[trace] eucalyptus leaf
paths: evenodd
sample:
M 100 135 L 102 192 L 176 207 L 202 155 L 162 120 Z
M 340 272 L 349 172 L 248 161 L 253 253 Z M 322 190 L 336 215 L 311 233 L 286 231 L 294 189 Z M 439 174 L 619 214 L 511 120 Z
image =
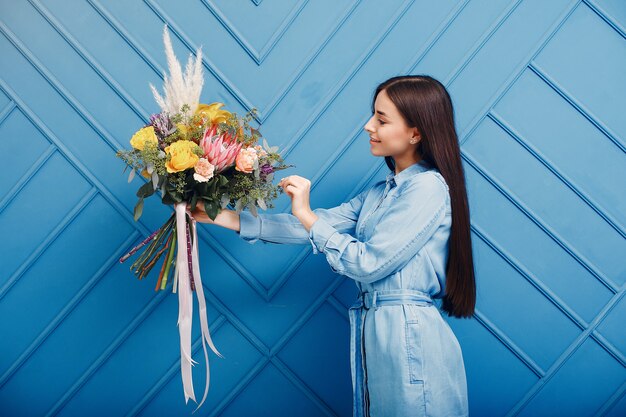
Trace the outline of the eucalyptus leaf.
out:
M 270 147 L 265 138 L 263 138 L 263 146 L 268 153 L 269 153 L 271 149 L 270 148 Z
M 156 190 L 158 187 L 159 180 L 159 176 L 156 171 L 153 171 L 152 174 L 152 180 L 153 188 L 156 192 Z
M 137 221 L 141 217 L 143 209 L 144 202 L 144 198 L 140 198 L 134 208 L 134 220 Z
M 230 201 L 230 197 L 228 193 L 224 193 L 221 198 L 220 203 L 221 208 L 226 208 Z
M 135 175 L 135 172 L 136 174 L 134 167 L 129 174 L 128 179 L 128 183 L 129 183 L 134 179 Z
M 150 181 L 141 186 L 138 190 L 136 194 L 137 196 L 141 198 L 145 198 L 151 196 L 154 192 L 154 190 L 152 182 Z
M 258 217 L 258 214 L 256 206 L 253 204 L 249 204 L 248 207 L 251 213 L 256 217 Z
M 260 208 L 264 210 L 267 210 L 267 207 L 265 202 L 263 198 L 259 198 L 258 200 L 257 198 L 257 202 Z
M 241 212 L 243 204 L 242 198 L 241 198 L 237 200 L 235 204 L 235 209 L 238 214 Z

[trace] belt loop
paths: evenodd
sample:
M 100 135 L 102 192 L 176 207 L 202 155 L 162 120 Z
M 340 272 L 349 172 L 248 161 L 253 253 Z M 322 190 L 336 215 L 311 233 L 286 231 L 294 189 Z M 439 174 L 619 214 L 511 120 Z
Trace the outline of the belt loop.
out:
M 378 291 L 373 291 L 372 294 L 372 303 L 371 307 L 373 307 L 375 311 L 376 310 L 378 309 L 377 300 Z

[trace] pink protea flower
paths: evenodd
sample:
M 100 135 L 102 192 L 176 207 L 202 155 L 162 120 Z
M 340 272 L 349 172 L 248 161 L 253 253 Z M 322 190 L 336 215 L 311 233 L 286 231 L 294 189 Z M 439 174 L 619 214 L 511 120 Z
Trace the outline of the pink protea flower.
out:
M 235 163 L 236 158 L 244 143 L 237 142 L 235 137 L 227 132 L 217 135 L 217 125 L 214 124 L 206 129 L 202 139 L 200 141 L 199 145 L 204 151 L 204 156 L 215 168 L 215 174 L 219 173 L 230 166 Z

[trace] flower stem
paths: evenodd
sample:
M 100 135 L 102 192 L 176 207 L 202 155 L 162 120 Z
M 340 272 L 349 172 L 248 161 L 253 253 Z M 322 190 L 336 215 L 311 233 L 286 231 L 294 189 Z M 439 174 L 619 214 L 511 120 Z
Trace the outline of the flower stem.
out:
M 170 249 L 165 262 L 166 265 L 166 269 L 164 273 L 164 278 L 162 284 L 161 289 L 164 290 L 167 284 L 169 274 L 174 256 L 177 238 L 176 233 L 172 233 L 172 241 L 170 247 Z
M 163 236 L 167 234 L 167 233 L 174 223 L 175 218 L 170 218 L 158 231 L 158 232 L 154 239 L 146 249 L 140 256 L 140 257 L 133 265 L 133 266 L 145 264 L 145 260 L 153 253 L 156 247 L 161 243 Z
M 168 258 L 166 255 L 159 274 L 157 283 L 154 291 L 158 291 L 161 284 L 163 278 L 164 272 Z M 170 234 L 167 241 L 164 249 L 168 249 L 172 241 L 173 235 L 174 234 Z

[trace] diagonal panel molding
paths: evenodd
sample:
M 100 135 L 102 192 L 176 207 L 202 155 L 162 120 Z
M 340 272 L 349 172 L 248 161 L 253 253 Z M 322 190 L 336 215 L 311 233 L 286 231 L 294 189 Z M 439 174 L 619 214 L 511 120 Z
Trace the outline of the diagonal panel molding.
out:
M 300 0 L 294 4 L 290 4 L 290 8 L 283 19 L 271 33 L 261 48 L 256 47 L 252 45 L 252 41 L 247 39 L 236 26 L 220 9 L 220 7 L 210 0 L 202 0 L 202 2 L 207 8 L 216 18 L 232 35 L 246 52 L 254 59 L 257 65 L 261 65 L 265 59 L 271 52 L 274 47 L 280 40 L 306 4 L 306 0 Z M 264 13 L 270 17 L 275 18 L 276 10 L 268 11 L 264 11 L 260 9 L 255 11 L 255 13 Z M 223 6 L 230 6 L 229 3 L 224 3 Z M 265 25 L 264 21 L 256 22 Z M 270 7 L 277 7 L 273 3 Z M 233 18 L 237 18 L 236 14 Z

